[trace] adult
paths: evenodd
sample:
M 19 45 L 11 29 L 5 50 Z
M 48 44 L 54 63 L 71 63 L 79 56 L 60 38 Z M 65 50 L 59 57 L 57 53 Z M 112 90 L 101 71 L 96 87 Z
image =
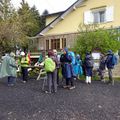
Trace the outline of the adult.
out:
M 15 60 L 15 55 L 12 51 L 9 56 L 9 54 L 8 54 L 4 57 L 2 62 L 0 74 L 0 78 L 7 77 L 8 77 L 8 86 L 13 86 L 14 85 L 16 80 L 17 74 L 16 69 L 17 71 L 17 66 Z
M 73 76 L 74 72 L 73 74 L 72 60 L 72 58 L 70 54 L 69 53 L 68 48 L 65 48 L 64 50 L 64 54 L 61 55 L 61 62 L 63 67 L 62 70 L 63 77 L 64 77 L 66 81 L 66 86 L 65 84 L 64 88 L 73 89 L 75 88 Z M 70 84 L 71 82 L 71 86 Z
M 100 54 L 99 69 L 99 72 L 100 80 L 105 82 L 104 78 L 105 70 L 105 63 L 106 57 L 102 54 Z
M 56 49 L 53 49 L 54 56 L 56 60 L 56 64 L 57 74 L 57 85 L 59 85 L 59 78 L 60 80 L 59 76 L 60 66 L 60 61 L 58 53 Z
M 52 71 L 45 71 L 47 72 L 47 76 L 48 90 L 44 92 L 48 93 L 52 93 L 52 92 L 56 93 L 57 91 L 57 68 L 56 70 L 57 61 L 56 57 L 54 55 L 53 51 L 49 50 L 51 51 L 48 51 L 48 58 L 46 58 L 45 61 L 44 63 L 47 63 L 48 67 L 52 65 L 48 65 L 54 62 L 55 63 L 55 69 Z M 49 60 L 48 62 L 46 59 L 47 59 Z M 52 60 L 53 62 L 51 62 Z M 53 87 L 53 91 L 52 89 Z M 49 58 L 50 58 L 51 59 L 49 59 Z M 45 65 L 46 67 L 46 64 Z
M 73 65 L 75 75 L 77 78 L 78 80 L 79 78 L 83 73 L 82 64 L 81 58 L 80 60 L 80 55 L 78 53 L 76 56 L 74 67 Z
M 38 60 L 35 64 L 35 66 L 39 66 L 41 62 L 42 64 L 43 60 L 43 56 L 41 52 Z
M 113 50 L 108 50 L 106 61 L 106 65 L 108 70 L 109 80 L 107 83 L 110 84 L 108 83 L 112 83 L 113 79 L 112 72 L 113 69 L 115 64 L 113 64 L 113 55 L 114 55 L 112 51 Z
M 89 52 L 87 52 L 85 58 L 84 62 L 86 75 L 86 82 L 87 84 L 91 84 L 92 72 L 94 62 L 92 56 Z
M 29 60 L 28 56 L 25 55 L 25 52 L 22 51 L 20 55 L 21 55 L 21 61 L 20 62 L 21 66 L 22 76 L 23 80 L 22 78 L 24 84 L 25 83 L 28 81 L 28 72 Z

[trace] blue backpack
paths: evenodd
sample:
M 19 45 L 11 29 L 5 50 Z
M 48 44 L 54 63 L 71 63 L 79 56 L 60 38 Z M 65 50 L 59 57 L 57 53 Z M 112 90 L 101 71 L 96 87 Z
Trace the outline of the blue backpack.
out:
M 117 65 L 118 61 L 117 62 L 117 58 L 114 54 L 112 57 L 112 65 Z

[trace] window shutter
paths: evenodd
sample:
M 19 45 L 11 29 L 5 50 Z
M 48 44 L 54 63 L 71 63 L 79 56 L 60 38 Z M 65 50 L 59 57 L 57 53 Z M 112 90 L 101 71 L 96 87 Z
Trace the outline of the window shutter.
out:
M 111 7 L 107 7 L 106 10 L 106 22 L 114 21 L 113 20 L 114 12 L 113 14 L 114 10 L 113 12 L 114 8 L 113 6 L 109 6 Z
M 84 24 L 89 24 L 93 23 L 93 15 L 91 11 L 87 11 L 85 12 L 84 13 Z

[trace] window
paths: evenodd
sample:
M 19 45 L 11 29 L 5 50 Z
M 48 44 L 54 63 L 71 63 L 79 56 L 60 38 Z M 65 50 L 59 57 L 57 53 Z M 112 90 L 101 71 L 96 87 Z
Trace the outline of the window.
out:
M 51 39 L 51 49 L 60 49 L 60 39 Z
M 49 40 L 46 40 L 46 50 L 49 50 Z
M 93 12 L 93 22 L 96 23 L 100 23 L 105 22 L 105 10 L 100 10 L 102 11 L 97 11 Z
M 66 38 L 62 38 L 62 48 L 65 48 L 66 46 Z
M 114 6 L 111 6 L 107 7 L 102 7 L 95 9 L 97 8 L 91 8 L 91 10 L 85 11 L 84 14 L 84 24 L 88 24 L 99 23 L 110 22 L 114 20 Z

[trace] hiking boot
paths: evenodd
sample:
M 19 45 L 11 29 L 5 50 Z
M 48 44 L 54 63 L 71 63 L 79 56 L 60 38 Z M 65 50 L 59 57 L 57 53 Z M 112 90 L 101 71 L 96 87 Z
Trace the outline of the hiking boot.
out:
M 26 81 L 21 81 L 24 83 L 26 83 Z
M 70 90 L 75 89 L 75 86 L 72 86 L 69 88 Z
M 68 85 L 66 85 L 62 87 L 65 89 L 71 87 Z

